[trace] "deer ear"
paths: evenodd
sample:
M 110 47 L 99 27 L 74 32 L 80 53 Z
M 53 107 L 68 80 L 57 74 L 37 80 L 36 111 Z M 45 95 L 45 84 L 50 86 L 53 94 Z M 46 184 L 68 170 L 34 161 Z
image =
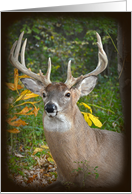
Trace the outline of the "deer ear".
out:
M 97 79 L 99 79 L 95 76 L 90 76 L 84 79 L 78 84 L 77 89 L 80 90 L 81 94 L 80 97 L 88 95 L 94 88 L 97 82 Z
M 27 78 L 22 78 L 20 79 L 27 89 L 36 94 L 40 95 L 40 91 L 42 88 L 43 87 L 44 87 L 42 83 L 42 82 L 34 80 L 35 79 Z

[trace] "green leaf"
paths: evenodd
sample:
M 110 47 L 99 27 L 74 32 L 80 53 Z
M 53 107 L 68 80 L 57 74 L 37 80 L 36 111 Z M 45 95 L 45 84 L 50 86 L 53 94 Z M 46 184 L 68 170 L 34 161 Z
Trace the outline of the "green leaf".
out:
M 38 40 L 40 40 L 40 37 L 35 35 L 34 37 Z
M 99 174 L 97 172 L 95 178 L 96 180 L 99 176 Z
M 27 30 L 27 34 L 31 34 L 32 31 L 29 27 Z
M 33 31 L 38 34 L 40 33 L 40 30 L 34 27 L 33 26 Z

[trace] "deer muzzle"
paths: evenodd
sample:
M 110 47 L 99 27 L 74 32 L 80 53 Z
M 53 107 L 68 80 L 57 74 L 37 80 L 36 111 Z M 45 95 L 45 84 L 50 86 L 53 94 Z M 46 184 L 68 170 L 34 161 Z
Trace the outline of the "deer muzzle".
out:
M 46 104 L 44 108 L 46 112 L 47 115 L 51 117 L 53 117 L 57 115 L 57 106 L 53 103 L 50 102 Z

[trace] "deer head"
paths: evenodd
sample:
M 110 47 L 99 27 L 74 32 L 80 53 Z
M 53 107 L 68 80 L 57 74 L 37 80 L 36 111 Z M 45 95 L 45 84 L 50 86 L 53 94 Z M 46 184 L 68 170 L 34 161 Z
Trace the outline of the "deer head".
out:
M 24 32 L 22 32 L 19 38 L 19 40 L 14 43 L 12 48 L 10 54 L 9 58 L 12 65 L 28 76 L 33 77 L 31 78 L 25 78 L 21 79 L 21 80 L 26 87 L 26 88 L 30 90 L 34 93 L 39 94 L 43 99 L 45 106 L 45 113 L 50 117 L 58 117 L 62 114 L 61 113 L 70 111 L 71 107 L 75 107 L 74 106 L 80 97 L 83 96 L 87 95 L 92 91 L 95 86 L 97 82 L 97 75 L 104 71 L 107 66 L 108 61 L 102 45 L 101 39 L 98 33 L 96 33 L 97 37 L 97 43 L 99 51 L 98 54 L 98 64 L 95 70 L 85 75 L 81 75 L 80 77 L 76 78 L 73 77 L 71 73 L 71 61 L 68 62 L 67 77 L 65 83 L 51 83 L 50 79 L 51 67 L 51 60 L 49 57 L 48 64 L 48 69 L 46 75 L 43 75 L 43 74 L 40 69 L 40 75 L 34 73 L 27 69 L 25 65 L 25 59 L 24 57 L 27 38 L 24 42 L 22 46 L 21 53 L 21 64 L 18 60 L 21 45 Z

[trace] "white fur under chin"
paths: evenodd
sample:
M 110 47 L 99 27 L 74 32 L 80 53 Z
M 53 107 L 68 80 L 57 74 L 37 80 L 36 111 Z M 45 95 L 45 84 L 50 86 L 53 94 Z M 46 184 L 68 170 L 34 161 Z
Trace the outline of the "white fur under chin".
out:
M 50 117 L 55 117 L 57 113 L 55 112 L 53 113 L 45 113 Z
M 60 114 L 62 115 L 52 116 L 54 117 L 50 116 L 47 115 L 47 113 L 44 117 L 44 127 L 46 131 L 57 132 L 65 132 L 69 130 L 70 130 L 71 126 L 71 122 L 69 121 L 67 121 L 67 119 L 64 115 Z

